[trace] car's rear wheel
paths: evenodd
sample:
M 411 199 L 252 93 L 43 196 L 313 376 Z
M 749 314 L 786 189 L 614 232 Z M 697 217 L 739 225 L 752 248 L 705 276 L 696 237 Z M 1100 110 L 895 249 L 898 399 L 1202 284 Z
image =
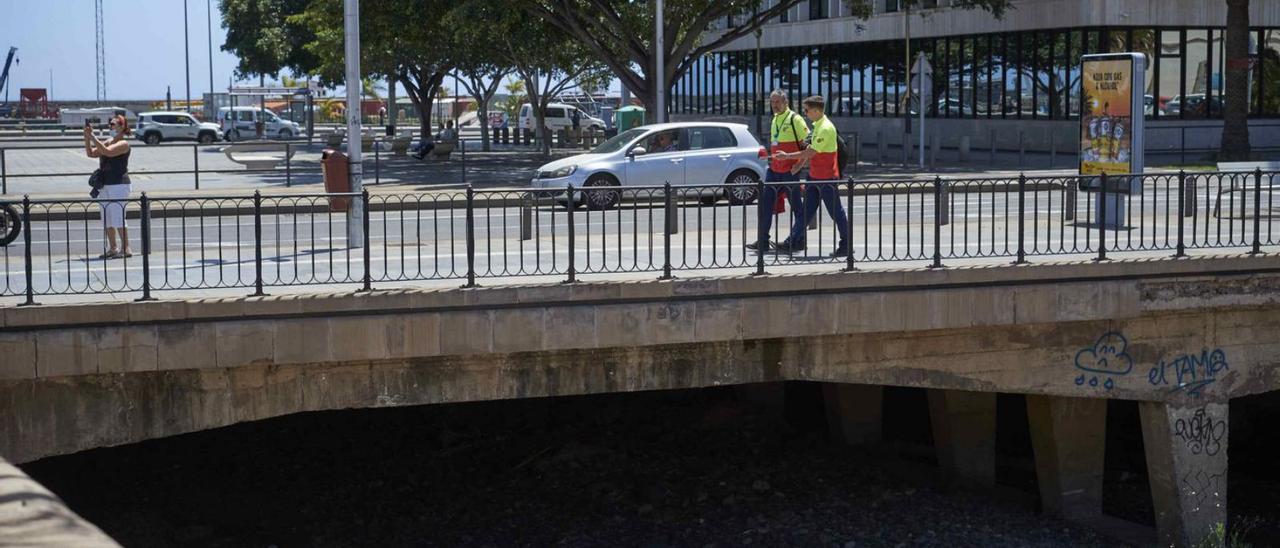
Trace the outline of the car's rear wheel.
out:
M 607 210 L 616 207 L 621 200 L 620 182 L 609 174 L 594 174 L 584 184 L 584 188 L 582 192 L 582 200 L 589 210 Z
M 280 140 L 286 140 L 290 139 L 294 136 L 291 130 L 285 129 L 280 130 L 278 135 Z
M 157 145 L 162 142 L 162 138 L 160 134 L 156 132 L 149 132 L 144 137 L 144 142 L 149 145 Z
M 726 182 L 725 194 L 730 204 L 735 205 L 743 205 L 753 203 L 756 199 L 758 194 L 758 190 L 757 186 L 760 180 L 758 175 L 754 172 L 750 170 L 743 169 L 731 173 Z
M 17 210 L 12 206 L 8 204 L 0 204 L 0 246 L 6 246 L 17 238 L 21 229 L 21 219 Z

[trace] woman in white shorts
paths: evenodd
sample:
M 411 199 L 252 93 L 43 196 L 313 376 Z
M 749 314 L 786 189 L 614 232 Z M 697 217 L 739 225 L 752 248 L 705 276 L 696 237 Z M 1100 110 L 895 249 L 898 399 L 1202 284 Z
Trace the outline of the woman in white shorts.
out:
M 130 146 L 126 139 L 129 129 L 124 115 L 116 115 L 110 121 L 111 138 L 105 142 L 97 138 L 88 124 L 84 129 L 84 139 L 86 154 L 91 158 L 99 158 L 99 180 L 102 185 L 98 198 L 101 203 L 105 234 L 110 247 L 99 258 L 106 259 L 130 257 L 129 242 L 125 220 L 126 201 L 130 194 L 130 181 L 128 175 L 128 162 L 130 154 Z

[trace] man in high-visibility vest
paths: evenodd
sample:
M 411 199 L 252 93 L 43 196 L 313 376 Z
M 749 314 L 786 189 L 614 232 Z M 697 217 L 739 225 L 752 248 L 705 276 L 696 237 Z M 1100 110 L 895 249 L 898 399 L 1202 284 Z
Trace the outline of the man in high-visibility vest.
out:
M 803 248 L 807 222 L 817 214 L 819 203 L 823 204 L 832 218 L 839 234 L 839 243 L 829 257 L 846 257 L 849 253 L 849 235 L 848 218 L 838 194 L 838 182 L 840 178 L 838 134 L 833 124 L 825 115 L 825 100 L 821 95 L 805 98 L 802 102 L 805 115 L 813 124 L 813 136 L 809 146 L 798 152 L 775 152 L 772 158 L 787 160 L 805 160 L 809 162 L 809 180 L 805 187 L 804 206 L 803 213 L 793 225 L 789 241 L 793 247 Z
M 779 192 L 785 192 L 791 206 L 792 222 L 796 223 L 802 210 L 801 203 L 802 190 L 799 184 L 781 185 L 768 183 L 799 182 L 799 174 L 804 164 L 800 160 L 778 158 L 774 156 L 765 177 L 766 185 L 763 194 L 758 200 L 758 240 L 746 244 L 745 248 L 759 252 L 777 251 L 787 253 L 804 249 L 802 238 L 798 245 L 788 240 L 777 244 L 770 242 L 769 235 L 773 220 L 775 203 L 779 198 Z M 775 90 L 769 95 L 770 107 L 774 113 L 770 131 L 770 155 L 779 152 L 798 153 L 809 134 L 808 126 L 800 116 L 790 109 L 787 94 L 781 90 Z

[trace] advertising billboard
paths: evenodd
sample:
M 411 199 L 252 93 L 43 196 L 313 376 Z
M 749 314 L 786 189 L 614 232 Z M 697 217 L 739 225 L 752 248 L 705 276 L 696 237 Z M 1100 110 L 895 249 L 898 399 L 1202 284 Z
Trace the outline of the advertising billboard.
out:
M 1140 53 L 1116 53 L 1082 56 L 1080 93 L 1081 103 L 1079 157 L 1079 174 L 1089 176 L 1143 173 L 1143 102 L 1145 86 L 1145 56 Z M 1108 184 L 1108 192 L 1141 193 L 1141 183 L 1139 178 L 1119 178 Z M 1100 182 L 1096 177 L 1081 180 L 1081 190 L 1097 190 Z

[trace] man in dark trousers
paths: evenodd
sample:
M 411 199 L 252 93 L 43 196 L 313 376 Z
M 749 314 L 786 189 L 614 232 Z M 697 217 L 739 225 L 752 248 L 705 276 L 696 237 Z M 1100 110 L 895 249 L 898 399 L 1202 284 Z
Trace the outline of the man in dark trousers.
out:
M 840 237 L 837 247 L 830 257 L 847 257 L 849 250 L 848 218 L 838 195 L 839 163 L 838 134 L 833 123 L 825 116 L 825 102 L 822 96 L 816 95 L 804 99 L 802 103 L 805 116 L 814 124 L 810 146 L 798 152 L 777 151 L 772 155 L 775 160 L 808 160 L 810 179 L 805 186 L 804 213 L 801 219 L 794 223 L 789 240 L 793 247 L 804 241 L 808 219 L 812 219 L 817 213 L 819 202 L 823 204 L 835 223 Z
M 770 95 L 769 100 L 774 116 L 771 123 L 770 138 L 770 153 L 775 154 L 766 173 L 765 183 L 798 182 L 803 163 L 793 159 L 782 159 L 775 155 L 779 152 L 795 153 L 800 151 L 805 139 L 809 134 L 809 129 L 804 120 L 790 108 L 787 93 L 781 90 L 775 90 Z M 802 191 L 800 184 L 784 185 L 767 185 L 758 201 L 758 239 L 746 244 L 745 248 L 761 253 L 771 251 L 788 253 L 804 250 L 804 233 L 802 229 L 800 240 L 789 239 L 778 244 L 768 241 L 774 215 L 774 208 L 779 192 L 785 192 L 791 207 L 793 225 L 798 222 L 801 206 Z M 765 249 L 759 248 L 762 241 Z

